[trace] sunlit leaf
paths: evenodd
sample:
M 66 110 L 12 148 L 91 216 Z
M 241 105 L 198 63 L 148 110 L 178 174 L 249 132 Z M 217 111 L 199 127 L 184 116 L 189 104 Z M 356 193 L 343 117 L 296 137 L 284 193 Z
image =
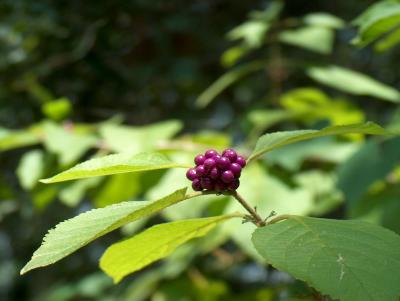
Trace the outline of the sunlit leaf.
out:
M 307 70 L 307 74 L 313 79 L 318 82 L 336 89 L 355 95 L 363 95 L 375 97 L 384 100 L 397 103 L 400 102 L 400 92 L 394 88 L 380 82 L 364 74 L 348 69 L 332 65 L 333 66 L 321 67 L 312 67 Z
M 25 189 L 31 189 L 37 184 L 39 179 L 42 177 L 44 169 L 44 155 L 43 151 L 39 150 L 33 150 L 24 154 L 20 161 L 16 172 L 20 182 L 21 186 Z
M 324 294 L 328 294 L 334 299 L 345 301 L 397 301 L 400 295 L 400 237 L 387 229 L 360 221 L 351 221 L 320 219 L 308 217 L 290 216 L 286 220 L 259 228 L 254 232 L 252 240 L 258 252 L 271 264 L 276 268 L 287 272 L 297 278 L 306 282 L 313 287 Z
M 316 13 L 311 13 L 306 15 L 303 19 L 305 23 L 310 25 L 330 28 L 339 29 L 343 28 L 345 26 L 345 22 L 337 16 L 333 15 L 323 12 L 314 12 Z
M 36 127 L 32 127 L 24 130 L 15 130 L 1 129 L 0 136 L 0 151 L 4 151 L 33 145 L 40 143 L 40 136 L 37 131 Z
M 115 244 L 108 248 L 100 260 L 100 267 L 117 282 L 121 281 L 125 276 L 139 270 L 155 261 L 168 256 L 178 247 L 188 241 L 194 238 L 200 237 L 205 235 L 218 224 L 238 215 L 227 215 L 221 216 L 178 221 L 156 225 L 133 237 L 124 241 Z
M 62 189 L 59 194 L 60 201 L 67 205 L 73 207 L 77 205 L 83 198 L 88 190 L 100 184 L 103 179 L 100 177 L 96 177 L 92 178 L 89 178 L 78 181 L 72 183 L 68 186 Z
M 89 134 L 77 133 L 76 131 L 67 129 L 54 123 L 46 122 L 43 127 L 44 135 L 44 145 L 50 152 L 55 153 L 58 157 L 62 165 L 67 165 L 71 164 L 75 162 L 81 157 L 91 148 L 95 146 L 97 142 L 97 138 Z
M 54 263 L 67 256 L 96 239 L 128 223 L 155 213 L 167 207 L 186 199 L 186 188 L 177 191 L 163 198 L 154 201 L 126 202 L 88 211 L 68 220 L 58 224 L 55 228 L 50 230 L 44 238 L 41 246 L 35 252 L 30 260 L 21 271 L 21 275 L 35 268 L 46 266 Z
M 381 135 L 389 134 L 383 128 L 371 122 L 368 122 L 363 124 L 358 124 L 339 126 L 333 126 L 324 128 L 320 130 L 301 130 L 278 132 L 266 134 L 260 137 L 253 152 L 249 158 L 249 160 L 253 160 L 261 156 L 265 153 L 292 143 L 315 138 L 334 135 L 338 135 L 354 133 Z
M 65 171 L 50 178 L 41 180 L 44 183 L 52 183 L 77 179 L 84 178 L 108 175 L 123 173 L 174 168 L 185 168 L 189 165 L 174 163 L 162 154 L 158 153 L 142 153 L 137 155 L 121 154 L 115 154 L 92 159 L 79 164 Z
M 353 23 L 359 27 L 359 32 L 357 36 L 353 39 L 353 43 L 359 46 L 364 46 L 374 41 L 400 24 L 400 4 L 396 1 L 380 1 L 367 8 Z
M 143 126 L 129 126 L 112 124 L 108 123 L 100 127 L 100 133 L 104 140 L 105 146 L 114 152 L 119 153 L 136 154 L 142 152 L 152 151 L 165 141 L 170 139 L 180 131 L 182 127 L 182 122 L 175 120 L 168 120 L 166 121 Z
M 63 119 L 68 116 L 71 112 L 72 110 L 72 106 L 70 102 L 67 98 L 61 98 L 49 102 L 45 102 L 42 106 L 42 112 L 48 117 L 54 120 L 58 121 Z
M 323 54 L 327 54 L 331 53 L 334 39 L 334 32 L 331 28 L 312 26 L 307 26 L 301 28 L 289 30 L 282 31 L 279 36 L 279 40 L 287 44 L 296 46 L 319 53 Z

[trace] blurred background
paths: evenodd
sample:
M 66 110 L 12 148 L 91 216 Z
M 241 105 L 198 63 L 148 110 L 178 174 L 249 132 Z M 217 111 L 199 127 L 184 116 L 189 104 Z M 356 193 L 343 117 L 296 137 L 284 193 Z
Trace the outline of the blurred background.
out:
M 400 70 L 399 66 L 400 6 L 398 1 L 303 1 L 153 0 L 51 1 L 1 0 L 0 9 L 0 300 L 9 301 L 33 300 L 38 301 L 97 300 L 104 301 L 257 300 L 314 300 L 315 293 L 303 283 L 264 264 L 249 242 L 254 225 L 231 221 L 205 238 L 194 241 L 180 248 L 169 258 L 133 275 L 116 286 L 98 267 L 98 259 L 109 245 L 155 223 L 224 213 L 242 209 L 226 197 L 209 197 L 190 203 L 181 203 L 157 216 L 131 224 L 100 239 L 54 265 L 19 277 L 19 271 L 39 245 L 45 233 L 57 223 L 87 210 L 129 200 L 151 200 L 189 185 L 182 170 L 125 174 L 47 185 L 37 182 L 89 158 L 114 153 L 135 153 L 157 150 L 180 162 L 191 162 L 194 155 L 208 148 L 223 149 L 232 145 L 248 156 L 260 135 L 267 132 L 373 121 L 394 131 L 400 130 Z M 239 191 L 266 217 L 273 209 L 280 214 L 287 213 L 335 218 L 357 218 L 380 224 L 400 234 L 400 140 L 348 135 L 302 142 L 278 150 L 247 167 Z

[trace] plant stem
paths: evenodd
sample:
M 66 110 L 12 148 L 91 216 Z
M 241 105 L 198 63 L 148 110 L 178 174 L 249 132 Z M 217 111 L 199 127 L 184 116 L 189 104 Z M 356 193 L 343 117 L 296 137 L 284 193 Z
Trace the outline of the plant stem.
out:
M 261 217 L 251 205 L 247 203 L 241 195 L 236 191 L 232 193 L 232 196 L 247 210 L 252 217 L 256 225 L 256 226 L 261 227 L 266 225 L 266 223 L 264 219 L 262 218 Z

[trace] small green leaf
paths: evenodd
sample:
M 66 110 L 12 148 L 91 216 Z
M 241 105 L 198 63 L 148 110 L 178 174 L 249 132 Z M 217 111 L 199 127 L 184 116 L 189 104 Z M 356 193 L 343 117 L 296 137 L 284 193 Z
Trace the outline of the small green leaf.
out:
M 174 168 L 186 168 L 191 166 L 171 162 L 167 157 L 159 153 L 142 153 L 137 155 L 123 154 L 115 154 L 89 160 L 79 164 L 69 169 L 50 178 L 40 180 L 44 183 L 52 183 L 77 179 L 84 178 L 108 175 L 123 173 L 144 171 Z
M 51 152 L 57 155 L 59 160 L 62 165 L 67 165 L 71 164 L 75 162 L 82 156 L 91 148 L 94 147 L 98 139 L 92 135 L 85 133 L 79 133 L 73 129 L 71 130 L 65 128 L 55 123 L 51 122 L 46 122 L 43 127 L 44 135 L 44 144 L 47 149 Z
M 182 123 L 177 120 L 169 120 L 144 126 L 134 126 L 120 125 L 109 123 L 104 124 L 100 128 L 100 134 L 104 140 L 104 144 L 112 151 L 116 153 L 136 154 L 138 153 L 151 151 L 160 146 L 163 142 L 167 141 L 178 133 L 182 127 Z
M 352 42 L 358 46 L 365 46 L 379 38 L 383 35 L 389 32 L 400 24 L 400 3 L 393 1 L 380 1 L 367 8 L 354 22 L 355 25 L 359 26 L 359 32 L 358 36 L 354 38 Z
M 341 19 L 336 16 L 323 12 L 314 12 L 316 13 L 311 13 L 305 16 L 304 17 L 303 19 L 306 24 L 310 25 L 323 27 L 336 29 L 340 29 L 344 27 L 345 26 L 345 22 Z
M 113 278 L 116 283 L 120 281 L 127 275 L 141 269 L 157 260 L 166 257 L 174 251 L 177 247 L 194 238 L 200 237 L 205 235 L 218 224 L 233 217 L 237 217 L 240 215 L 225 215 L 213 217 L 185 220 L 162 224 L 154 226 L 131 238 L 113 245 L 109 247 L 103 255 L 100 261 L 100 267 L 109 275 Z
M 394 88 L 380 82 L 364 74 L 348 69 L 337 66 L 328 66 L 326 67 L 312 67 L 307 70 L 307 74 L 313 79 L 318 82 L 336 89 L 355 95 L 365 95 L 374 97 L 391 102 L 400 103 L 400 92 Z
M 44 167 L 44 155 L 43 151 L 39 150 L 33 150 L 24 154 L 24 155 L 20 161 L 16 172 L 20 182 L 21 186 L 25 189 L 30 189 L 34 188 L 38 181 L 43 175 Z
M 219 78 L 211 85 L 197 98 L 196 103 L 197 106 L 202 108 L 205 107 L 215 99 L 220 93 L 233 84 L 242 78 L 253 72 L 259 71 L 265 68 L 266 62 L 264 61 L 252 61 L 252 62 L 244 64 L 234 68 L 223 75 Z
M 18 148 L 34 145 L 40 143 L 40 137 L 37 132 L 38 126 L 34 126 L 28 129 L 20 130 L 11 130 L 0 128 L 0 151 L 5 151 L 13 149 Z
M 253 244 L 266 261 L 278 269 L 285 271 L 297 278 L 306 282 L 319 291 L 341 301 L 397 301 L 400 295 L 400 237 L 387 229 L 371 224 L 360 221 L 352 221 L 334 220 L 295 216 L 289 216 L 286 220 L 260 228 L 256 229 L 252 238 Z
M 389 133 L 377 124 L 370 122 L 362 124 L 356 124 L 340 126 L 333 126 L 324 128 L 320 130 L 301 130 L 278 132 L 266 134 L 260 137 L 253 152 L 249 158 L 249 160 L 253 160 L 272 150 L 289 144 L 301 141 L 321 137 L 335 135 L 358 133 L 365 134 L 384 135 Z
M 180 202 L 188 198 L 185 187 L 165 197 L 155 201 L 125 202 L 98 209 L 91 210 L 59 224 L 44 237 L 43 242 L 39 249 L 35 251 L 31 259 L 21 271 L 21 275 L 35 268 L 46 266 L 54 263 L 67 256 L 96 239 L 128 223 L 150 215 L 176 203 Z
M 314 26 L 307 26 L 300 28 L 291 30 L 287 30 L 283 31 L 279 34 L 279 40 L 284 43 L 296 46 L 319 53 L 323 54 L 327 54 L 331 53 L 334 39 L 334 31 L 330 28 Z
M 63 97 L 62 98 L 56 99 L 52 101 L 47 102 L 42 105 L 42 110 L 43 114 L 52 119 L 58 121 L 64 119 L 70 114 L 72 110 L 72 106 L 70 100 L 64 97 Z

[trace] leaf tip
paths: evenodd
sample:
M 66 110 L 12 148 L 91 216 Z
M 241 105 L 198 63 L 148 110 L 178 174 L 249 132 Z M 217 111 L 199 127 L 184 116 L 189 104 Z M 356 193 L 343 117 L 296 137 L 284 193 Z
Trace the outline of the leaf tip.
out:
M 41 183 L 48 184 L 52 182 L 52 179 L 51 181 L 52 178 L 46 178 L 44 179 L 40 179 L 39 182 Z

